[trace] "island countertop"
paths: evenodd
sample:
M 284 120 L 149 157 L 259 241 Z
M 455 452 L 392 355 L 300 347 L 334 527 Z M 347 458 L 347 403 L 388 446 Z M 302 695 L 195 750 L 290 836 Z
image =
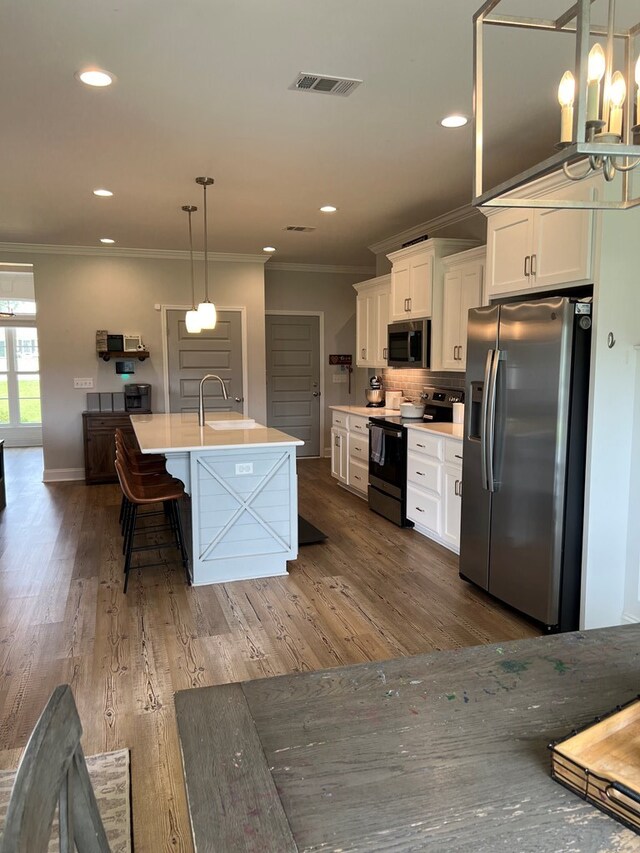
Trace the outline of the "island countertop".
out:
M 303 441 L 278 430 L 258 424 L 253 428 L 243 429 L 236 428 L 224 429 L 215 429 L 207 425 L 200 427 L 196 413 L 175 414 L 140 414 L 131 416 L 131 422 L 142 453 L 164 453 L 196 451 L 207 449 L 247 449 L 253 447 L 303 445 Z M 206 421 L 237 421 L 245 419 L 236 412 L 214 412 L 207 413 Z

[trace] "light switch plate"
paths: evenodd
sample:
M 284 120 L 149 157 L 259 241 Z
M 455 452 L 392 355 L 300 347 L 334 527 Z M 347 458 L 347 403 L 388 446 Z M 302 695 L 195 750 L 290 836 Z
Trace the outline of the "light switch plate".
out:
M 74 389 L 92 389 L 94 386 L 94 382 L 93 378 L 73 378 L 74 386 L 73 384 Z

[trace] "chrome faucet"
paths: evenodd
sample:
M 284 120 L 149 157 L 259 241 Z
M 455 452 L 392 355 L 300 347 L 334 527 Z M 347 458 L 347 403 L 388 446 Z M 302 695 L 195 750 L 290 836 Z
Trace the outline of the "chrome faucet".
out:
M 229 396 L 224 382 L 220 376 L 213 374 L 206 374 L 200 382 L 199 389 L 199 410 L 198 414 L 199 426 L 202 427 L 205 425 L 205 414 L 203 388 L 204 384 L 208 379 L 215 379 L 219 381 L 222 389 L 223 399 L 228 400 Z

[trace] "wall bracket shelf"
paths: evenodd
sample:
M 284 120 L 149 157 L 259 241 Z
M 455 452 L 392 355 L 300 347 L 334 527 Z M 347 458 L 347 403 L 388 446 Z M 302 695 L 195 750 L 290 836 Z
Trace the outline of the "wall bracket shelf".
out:
M 132 351 L 98 351 L 98 355 L 103 361 L 108 362 L 112 357 L 119 358 L 123 358 L 131 360 L 136 358 L 140 361 L 143 361 L 149 357 L 149 352 L 145 350 L 134 350 Z

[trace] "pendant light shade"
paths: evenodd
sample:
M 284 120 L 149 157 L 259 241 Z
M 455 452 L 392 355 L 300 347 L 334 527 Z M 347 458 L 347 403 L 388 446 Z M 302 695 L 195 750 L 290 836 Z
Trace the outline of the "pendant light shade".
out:
M 193 309 L 186 312 L 185 321 L 186 331 L 189 333 L 200 333 L 202 330 L 199 313 L 197 309 Z
M 198 321 L 201 325 L 200 331 L 203 329 L 215 329 L 217 321 L 217 313 L 215 304 L 209 301 L 207 301 L 199 304 L 197 312 Z
M 204 240 L 204 265 L 205 299 L 198 306 L 198 318 L 202 329 L 213 329 L 216 327 L 217 315 L 215 304 L 209 300 L 208 283 L 208 262 L 207 239 L 208 224 L 207 223 L 207 187 L 214 183 L 214 179 L 209 177 L 197 177 L 195 182 L 203 187 Z
M 195 286 L 194 275 L 193 244 L 191 216 L 193 212 L 197 211 L 197 207 L 192 205 L 183 205 L 182 210 L 188 213 L 189 229 L 190 259 L 191 290 L 192 300 L 192 308 L 186 312 L 185 321 L 186 331 L 189 333 L 200 333 L 202 328 L 200 321 L 198 312 L 195 306 Z

